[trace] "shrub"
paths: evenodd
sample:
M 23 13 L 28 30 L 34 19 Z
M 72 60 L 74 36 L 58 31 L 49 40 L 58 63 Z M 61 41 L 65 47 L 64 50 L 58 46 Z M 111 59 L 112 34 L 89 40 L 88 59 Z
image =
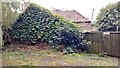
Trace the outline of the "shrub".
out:
M 11 45 L 12 41 L 10 33 L 10 29 L 8 29 L 3 25 L 1 28 L 1 34 L 2 38 L 1 36 L 2 40 L 1 39 L 2 46 L 2 50 L 5 50 L 6 49 Z
M 47 43 L 53 46 L 53 47 L 57 47 L 57 45 L 61 45 L 64 44 L 64 46 L 68 47 L 68 46 L 72 48 L 76 48 L 72 45 L 77 45 L 82 41 L 84 37 L 82 33 L 78 32 L 80 31 L 80 27 L 77 25 L 65 19 L 64 18 L 52 13 L 48 10 L 35 4 L 31 4 L 18 18 L 14 25 L 12 27 L 12 31 L 11 29 L 13 39 L 17 39 L 23 41 L 28 41 L 35 44 L 37 40 L 45 41 L 49 42 Z M 64 35 L 65 33 L 65 37 Z
M 102 8 L 96 19 L 96 20 L 95 24 L 99 31 L 104 31 L 102 32 L 109 31 L 120 31 L 118 28 L 120 28 L 120 21 L 119 23 L 120 19 L 119 21 L 120 15 L 119 17 L 120 13 L 119 8 L 120 10 L 119 6 L 120 2 L 118 2 L 116 3 L 107 5 L 105 8 Z
M 0 49 L 2 47 L 3 43 L 3 39 L 2 34 L 3 36 L 2 30 L 1 23 L 0 26 Z

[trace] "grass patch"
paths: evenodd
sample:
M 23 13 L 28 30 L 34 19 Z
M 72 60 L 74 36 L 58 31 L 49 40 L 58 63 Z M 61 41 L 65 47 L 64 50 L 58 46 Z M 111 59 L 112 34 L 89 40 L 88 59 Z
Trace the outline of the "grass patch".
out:
M 49 49 L 43 50 L 36 49 L 36 47 L 34 46 L 29 46 L 29 48 L 28 49 L 24 49 L 18 48 L 16 50 L 12 49 L 9 49 L 5 51 L 3 51 L 2 59 L 3 59 L 2 65 L 5 66 L 19 66 L 23 65 L 36 66 L 116 66 L 118 65 L 117 58 L 110 57 L 106 56 L 108 57 L 99 57 L 98 55 L 94 54 L 87 53 L 75 54 L 67 54 L 65 55 L 60 52 L 55 52 L 57 51 Z

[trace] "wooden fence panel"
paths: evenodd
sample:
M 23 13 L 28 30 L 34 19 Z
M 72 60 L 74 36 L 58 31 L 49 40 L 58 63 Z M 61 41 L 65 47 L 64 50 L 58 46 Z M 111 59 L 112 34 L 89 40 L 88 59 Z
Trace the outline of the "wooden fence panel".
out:
M 106 53 L 109 55 L 114 56 L 119 56 L 118 51 L 119 44 L 120 46 L 118 39 L 119 41 L 119 38 L 120 34 L 118 33 L 112 33 L 108 36 L 109 40 L 107 39 L 104 41 L 108 41 L 109 44 L 107 46 L 107 44 L 103 46 L 106 46 L 106 51 L 107 49 Z
M 120 42 L 120 32 L 112 32 L 109 34 L 105 34 L 105 35 L 101 32 L 93 32 L 89 33 L 85 33 L 86 37 L 85 35 L 85 39 L 91 42 L 92 43 L 90 47 L 89 48 L 89 52 L 94 53 L 107 53 L 107 55 L 115 56 L 119 57 L 120 56 L 119 52 Z
M 117 39 L 118 44 L 118 48 L 117 52 L 120 59 L 120 33 L 118 36 L 118 41 Z
M 102 50 L 102 40 L 101 42 L 102 38 L 102 33 L 101 32 L 97 33 L 95 32 L 91 32 L 93 33 L 85 33 L 86 37 L 85 35 L 85 39 L 91 42 L 91 46 L 89 48 L 89 52 L 96 53 L 100 53 Z

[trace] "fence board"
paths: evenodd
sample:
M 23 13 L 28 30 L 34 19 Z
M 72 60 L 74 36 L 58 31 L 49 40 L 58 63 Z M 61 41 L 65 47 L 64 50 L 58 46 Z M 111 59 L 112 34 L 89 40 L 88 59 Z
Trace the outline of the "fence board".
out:
M 97 33 L 95 32 L 91 32 L 93 33 L 85 33 L 86 37 L 85 35 L 85 39 L 91 42 L 91 46 L 89 48 L 89 52 L 95 53 L 99 53 L 103 50 L 100 48 L 102 48 L 101 44 L 102 46 L 102 40 L 101 42 L 102 38 L 102 33 L 101 32 Z
M 117 57 L 120 56 L 118 47 L 119 49 L 120 46 L 120 32 L 112 32 L 109 34 L 104 35 L 103 32 L 91 32 L 89 33 L 85 33 L 86 36 L 85 37 L 86 40 L 91 41 L 92 44 L 91 45 L 89 48 L 89 52 L 94 53 L 103 53 L 103 52 L 108 54 L 106 55 L 117 56 Z

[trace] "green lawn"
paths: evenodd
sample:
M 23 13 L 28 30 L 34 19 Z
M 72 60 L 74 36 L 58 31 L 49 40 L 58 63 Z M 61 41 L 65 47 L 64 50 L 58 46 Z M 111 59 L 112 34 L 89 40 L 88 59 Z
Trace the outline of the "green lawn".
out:
M 77 54 L 68 54 L 64 55 L 60 52 L 58 52 L 54 50 L 48 49 L 42 50 L 38 49 L 34 46 L 25 47 L 21 46 L 19 47 L 18 46 L 14 47 L 16 49 L 12 49 L 14 48 L 12 47 L 5 51 L 3 51 L 2 58 L 2 62 L 3 60 L 2 65 L 5 66 L 19 66 L 23 65 L 38 66 L 72 66 L 70 65 L 75 66 L 116 66 L 118 65 L 117 58 L 109 57 L 108 56 L 104 57 L 100 57 L 96 54 L 85 53 Z

